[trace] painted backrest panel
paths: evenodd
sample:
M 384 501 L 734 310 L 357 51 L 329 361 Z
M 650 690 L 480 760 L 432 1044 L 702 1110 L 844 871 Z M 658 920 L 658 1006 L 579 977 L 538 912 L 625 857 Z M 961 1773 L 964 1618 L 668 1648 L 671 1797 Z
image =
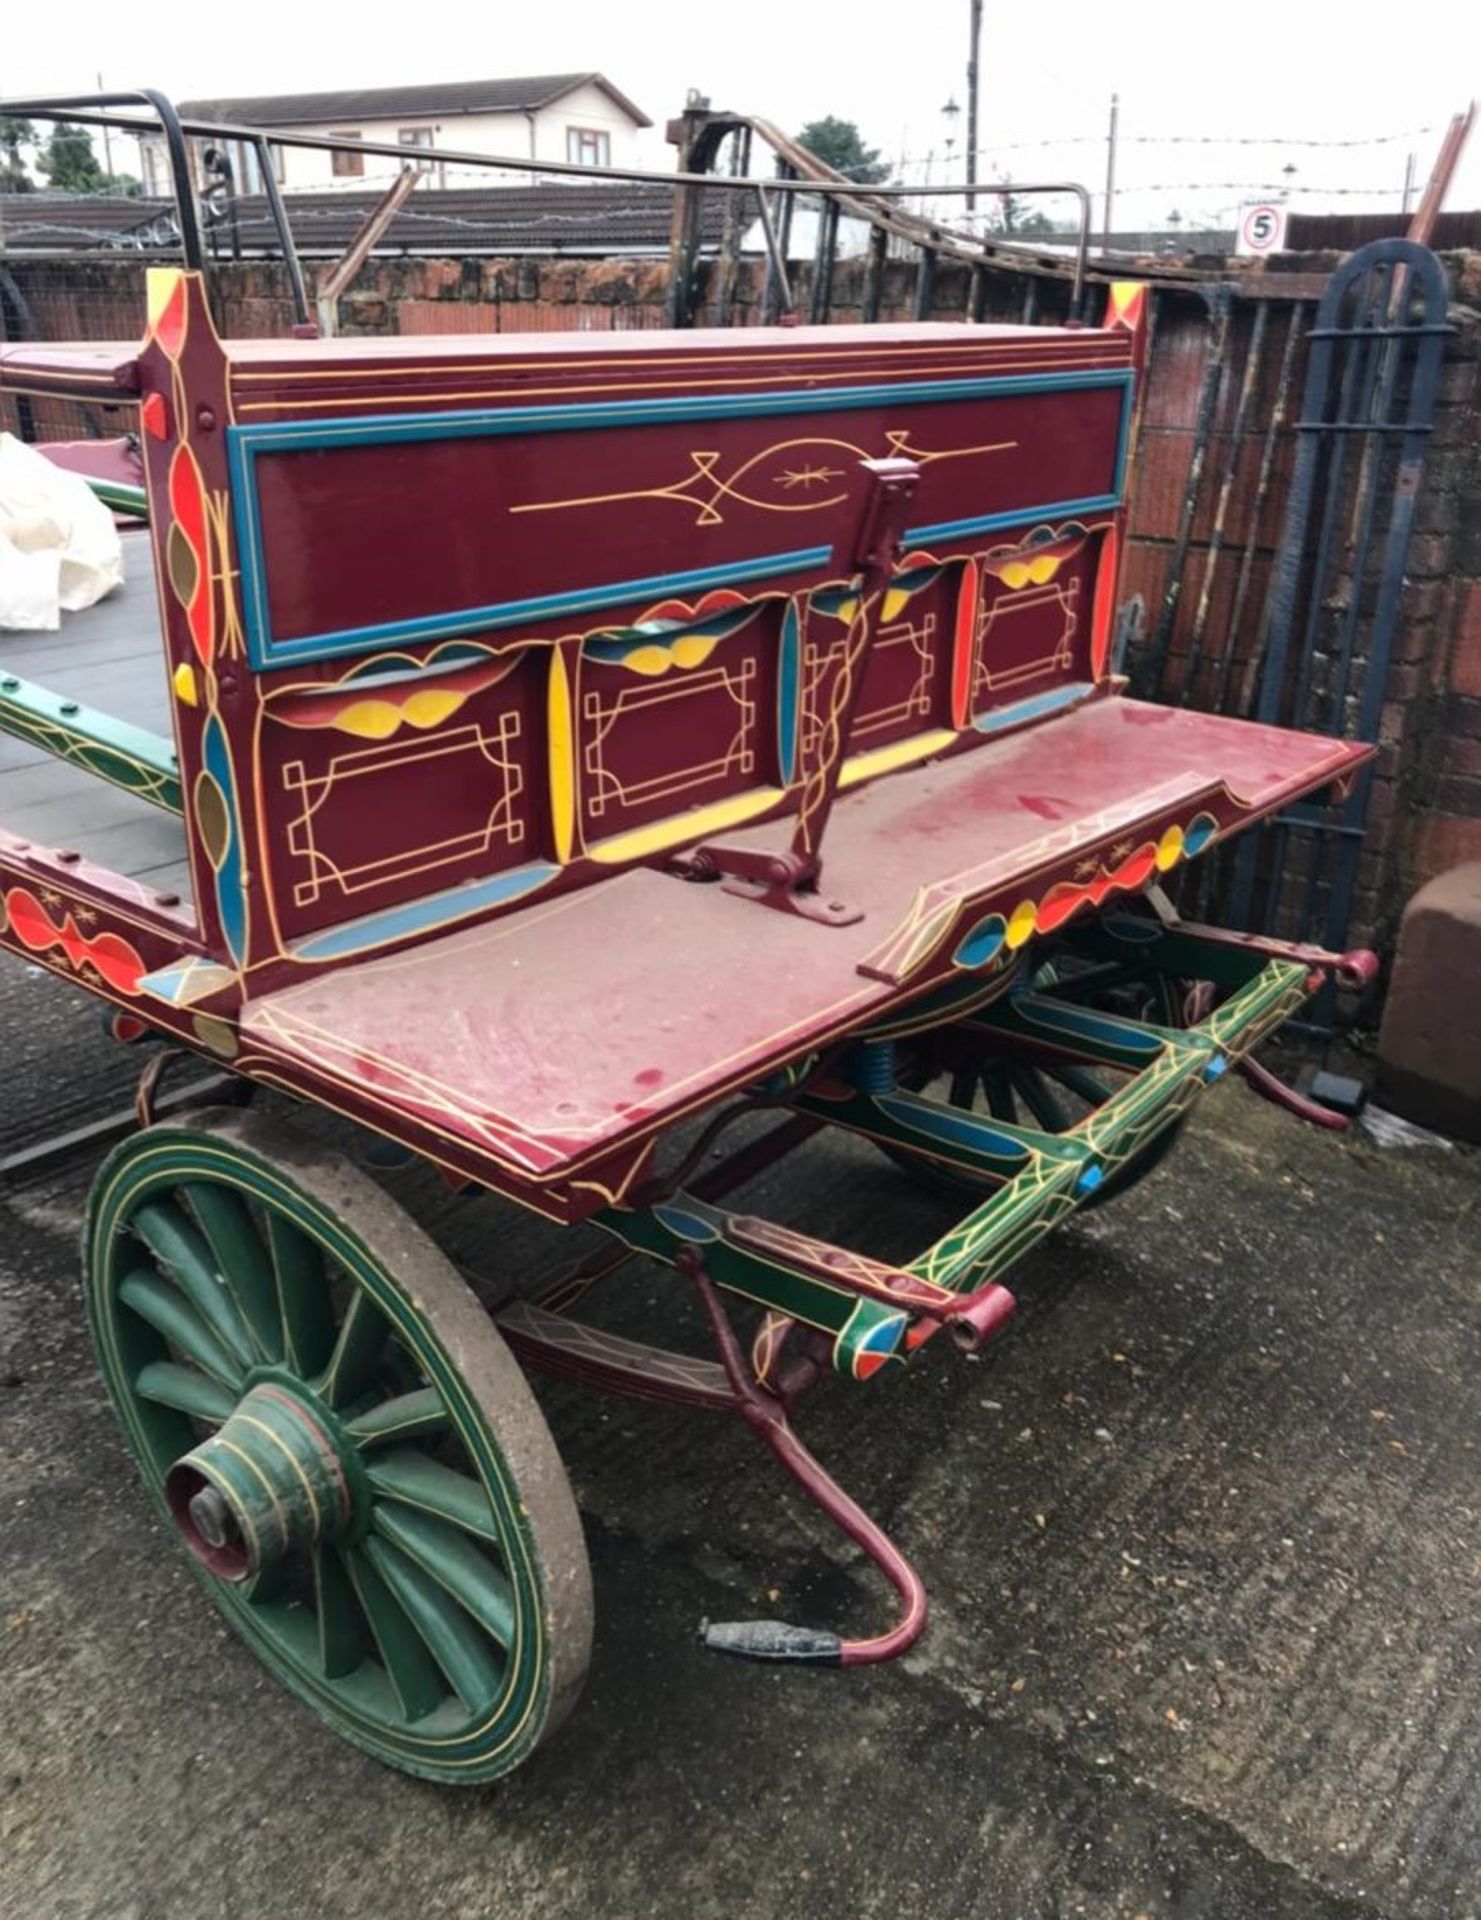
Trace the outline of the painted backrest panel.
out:
M 1103 330 L 801 328 L 760 348 L 734 336 L 647 336 L 639 349 L 561 355 L 548 342 L 425 362 L 411 340 L 336 365 L 337 342 L 223 351 L 228 395 L 225 453 L 246 703 L 219 731 L 215 786 L 252 814 L 262 960 L 310 964 L 366 952 L 790 809 L 827 746 L 856 598 L 848 567 L 869 457 L 908 456 L 922 469 L 905 548 L 882 614 L 843 768 L 845 785 L 978 741 L 1001 726 L 1087 696 L 1104 680 L 1135 349 L 1134 328 L 1119 315 Z M 206 805 L 214 845 L 229 837 L 214 798 Z M 219 893 L 239 884 L 212 856 Z

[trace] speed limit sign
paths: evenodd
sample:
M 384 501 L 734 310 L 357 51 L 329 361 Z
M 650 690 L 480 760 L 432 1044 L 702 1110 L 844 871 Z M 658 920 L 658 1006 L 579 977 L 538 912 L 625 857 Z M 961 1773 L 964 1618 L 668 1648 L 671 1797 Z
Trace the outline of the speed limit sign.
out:
M 1283 204 L 1268 202 L 1246 203 L 1241 210 L 1238 230 L 1236 251 L 1239 255 L 1258 256 L 1284 251 L 1286 243 L 1287 209 Z

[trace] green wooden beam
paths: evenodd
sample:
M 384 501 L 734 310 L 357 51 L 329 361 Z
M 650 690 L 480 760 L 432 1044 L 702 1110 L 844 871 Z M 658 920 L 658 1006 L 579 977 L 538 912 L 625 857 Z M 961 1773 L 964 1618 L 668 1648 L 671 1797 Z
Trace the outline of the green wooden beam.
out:
M 175 751 L 170 742 L 153 733 L 87 707 L 70 698 L 7 673 L 0 666 L 0 730 L 30 742 L 57 758 L 68 762 L 177 816 L 184 811 Z
M 83 474 L 82 477 L 97 498 L 111 509 L 144 520 L 148 518 L 147 494 L 145 487 Z

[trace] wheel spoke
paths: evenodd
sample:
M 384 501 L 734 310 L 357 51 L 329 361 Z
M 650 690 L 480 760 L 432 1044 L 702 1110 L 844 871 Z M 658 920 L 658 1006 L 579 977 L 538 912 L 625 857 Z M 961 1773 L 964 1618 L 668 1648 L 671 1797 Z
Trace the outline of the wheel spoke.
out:
M 1051 981 L 1034 982 L 1036 989 L 1051 991 L 1056 998 L 1079 1003 L 1092 998 L 1099 1004 L 1110 991 L 1136 976 L 1133 968 L 1121 960 L 1086 964 L 1076 971 L 1063 974 L 1055 973 Z
M 952 1105 L 969 1112 L 974 1108 L 980 1077 L 979 1070 L 975 1067 L 959 1067 L 952 1071 L 948 1098 Z
M 1057 1134 L 1067 1132 L 1073 1123 L 1069 1114 L 1053 1092 L 1046 1078 L 1036 1067 L 1020 1065 L 1011 1070 L 1012 1084 L 1040 1127 L 1048 1132 Z
M 328 1283 L 319 1246 L 276 1211 L 267 1215 L 268 1241 L 284 1337 L 284 1355 L 288 1365 L 304 1378 L 321 1373 L 332 1351 L 335 1333 Z
M 318 1628 L 320 1663 L 326 1679 L 343 1678 L 359 1669 L 370 1647 L 364 1618 L 354 1587 L 337 1548 L 322 1543 L 313 1550 L 312 1561 Z
M 390 1399 L 347 1422 L 346 1428 L 360 1449 L 365 1450 L 392 1443 L 403 1443 L 416 1438 L 445 1431 L 449 1423 L 445 1405 L 433 1388 L 421 1388 Z
M 221 1276 L 215 1256 L 203 1234 L 173 1200 L 151 1200 L 136 1209 L 129 1222 L 132 1233 L 146 1245 L 212 1331 L 243 1367 L 255 1359 L 253 1339 L 236 1301 Z
M 1113 1088 L 1088 1069 L 1071 1063 L 1063 1063 L 1048 1070 L 1049 1076 L 1089 1105 L 1099 1107 L 1112 1097 Z
M 283 1331 L 272 1264 L 245 1203 L 232 1188 L 201 1181 L 185 1184 L 180 1190 L 210 1247 L 218 1269 L 231 1288 L 261 1359 L 273 1362 L 283 1359 Z
M 390 1328 L 384 1314 L 365 1292 L 357 1291 L 350 1300 L 332 1354 L 318 1390 L 330 1407 L 340 1407 L 362 1395 L 374 1382 L 381 1363 Z
M 407 1615 L 450 1684 L 470 1711 L 487 1707 L 497 1695 L 503 1678 L 503 1662 L 469 1615 L 444 1589 L 397 1549 L 372 1536 L 364 1541 L 360 1552 L 369 1559 Z
M 363 1549 L 352 1549 L 343 1561 L 406 1721 L 416 1721 L 441 1705 L 446 1693 L 443 1679 L 422 1637 Z
M 144 1398 L 218 1425 L 229 1417 L 236 1403 L 233 1395 L 217 1382 L 195 1369 L 166 1361 L 148 1363 L 135 1378 L 135 1390 Z
M 474 1479 L 456 1472 L 410 1448 L 397 1448 L 368 1462 L 368 1473 L 373 1489 L 385 1497 L 429 1513 L 496 1544 L 499 1537 L 492 1510 L 482 1487 Z
M 458 1601 L 506 1651 L 512 1644 L 514 1629 L 514 1600 L 506 1577 L 465 1535 L 418 1510 L 379 1501 L 372 1511 L 372 1526 Z
M 243 1368 L 175 1287 L 156 1273 L 135 1268 L 118 1286 L 119 1298 L 213 1379 L 237 1392 L 243 1383 Z
M 999 1120 L 1012 1124 L 1017 1121 L 1017 1108 L 1008 1074 L 1005 1068 L 999 1064 L 991 1064 L 983 1067 L 981 1077 L 991 1114 Z

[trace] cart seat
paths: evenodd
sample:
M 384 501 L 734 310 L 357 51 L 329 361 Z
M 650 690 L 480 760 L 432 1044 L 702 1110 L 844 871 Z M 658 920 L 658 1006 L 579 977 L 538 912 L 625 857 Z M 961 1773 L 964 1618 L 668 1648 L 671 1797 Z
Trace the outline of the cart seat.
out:
M 74 401 L 95 400 L 118 404 L 138 393 L 139 342 L 31 342 L 0 344 L 0 393 L 9 391 L 32 395 L 50 392 Z
M 1001 914 L 1012 946 L 1119 890 L 1131 890 L 1156 877 L 1144 849 L 1181 845 L 1169 832 L 1208 819 L 1195 851 L 1237 825 L 1333 782 L 1370 756 L 1370 748 L 1112 696 L 957 757 L 882 779 L 839 800 L 823 851 L 826 893 L 864 911 L 857 923 L 839 928 L 776 911 L 726 891 L 644 867 L 390 956 L 352 964 L 247 1003 L 241 1024 L 253 1050 L 326 1073 L 390 1112 L 412 1116 L 528 1180 L 560 1182 L 625 1139 L 645 1136 L 896 1004 L 929 982 L 944 947 L 967 965 L 982 963 L 970 933 Z M 786 846 L 788 821 L 747 836 L 754 846 Z

